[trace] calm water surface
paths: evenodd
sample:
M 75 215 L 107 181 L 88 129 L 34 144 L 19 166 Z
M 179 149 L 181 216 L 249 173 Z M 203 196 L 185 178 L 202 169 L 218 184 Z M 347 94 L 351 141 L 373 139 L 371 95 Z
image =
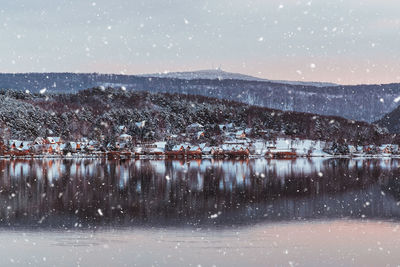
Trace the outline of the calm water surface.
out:
M 276 265 L 293 266 L 349 265 L 372 266 L 382 265 L 397 266 L 400 262 L 400 236 L 398 232 L 400 215 L 400 161 L 395 159 L 323 159 L 216 161 L 212 160 L 192 161 L 159 161 L 153 160 L 127 161 L 46 159 L 42 160 L 0 160 L 0 265 L 89 266 L 96 264 L 119 266 L 214 266 L 272 266 Z

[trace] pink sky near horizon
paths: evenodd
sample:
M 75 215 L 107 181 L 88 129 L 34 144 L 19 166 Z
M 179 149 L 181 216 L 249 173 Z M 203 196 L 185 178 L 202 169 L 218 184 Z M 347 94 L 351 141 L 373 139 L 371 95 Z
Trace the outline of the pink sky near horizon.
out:
M 175 0 L 166 2 L 162 0 L 130 1 L 117 0 L 110 2 L 105 0 L 56 2 L 49 0 L 32 1 L 19 0 L 5 3 L 0 8 L 0 72 L 87 72 L 135 74 L 201 70 L 221 66 L 225 71 L 245 74 L 275 80 L 315 81 L 347 84 L 400 83 L 400 1 L 394 0 L 379 1 L 375 0 L 295 0 L 266 1 L 258 0 L 221 0 L 217 1 L 191 0 Z

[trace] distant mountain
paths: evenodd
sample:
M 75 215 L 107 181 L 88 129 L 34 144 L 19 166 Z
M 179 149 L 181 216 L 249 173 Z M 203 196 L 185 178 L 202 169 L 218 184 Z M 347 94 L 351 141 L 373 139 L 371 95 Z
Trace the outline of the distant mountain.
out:
M 37 93 L 41 91 L 45 93 L 73 93 L 89 88 L 102 86 L 115 88 L 122 87 L 128 90 L 137 91 L 160 92 L 199 95 L 237 101 L 249 104 L 282 110 L 304 112 L 326 115 L 341 116 L 349 119 L 373 122 L 378 120 L 387 113 L 392 111 L 399 105 L 396 101 L 400 95 L 400 84 L 340 86 L 328 86 L 322 87 L 274 82 L 254 79 L 249 76 L 232 74 L 226 74 L 229 79 L 212 79 L 220 71 L 203 74 L 202 80 L 191 75 L 184 74 L 194 79 L 186 79 L 174 77 L 148 77 L 129 75 L 101 74 L 49 73 L 0 74 L 0 89 L 12 89 L 24 92 L 28 90 L 33 93 Z
M 222 69 L 218 68 L 219 69 L 201 70 L 197 71 L 181 72 L 170 72 L 150 74 L 137 75 L 143 77 L 167 78 L 182 79 L 187 80 L 204 79 L 208 79 L 212 80 L 216 79 L 221 80 L 239 80 L 252 81 L 269 82 L 285 84 L 298 85 L 314 86 L 318 87 L 331 86 L 339 86 L 333 83 L 313 82 L 292 81 L 274 80 L 269 80 L 242 74 L 223 71 Z

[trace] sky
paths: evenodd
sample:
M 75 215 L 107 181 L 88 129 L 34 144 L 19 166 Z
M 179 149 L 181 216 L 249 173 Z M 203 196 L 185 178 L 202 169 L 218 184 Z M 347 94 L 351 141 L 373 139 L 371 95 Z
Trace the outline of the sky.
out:
M 136 74 L 176 71 L 189 71 L 221 67 L 225 71 L 241 73 L 274 80 L 320 81 L 347 84 L 400 82 L 400 0 L 322 0 L 305 1 L 287 0 L 142 0 L 97 0 L 92 1 L 78 0 L 69 1 L 59 0 L 0 0 L 0 72 L 90 72 Z

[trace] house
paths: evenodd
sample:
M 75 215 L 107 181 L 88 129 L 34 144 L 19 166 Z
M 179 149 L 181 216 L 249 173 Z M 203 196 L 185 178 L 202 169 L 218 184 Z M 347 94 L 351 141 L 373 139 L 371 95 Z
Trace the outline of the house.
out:
M 166 142 L 162 141 L 158 142 L 150 142 L 140 143 L 139 145 L 140 150 L 137 150 L 137 153 L 142 154 L 152 155 L 156 156 L 160 156 L 164 154 L 166 145 Z
M 123 125 L 119 125 L 121 126 L 118 126 L 118 132 L 121 134 L 126 133 L 128 129 L 127 128 L 127 127 Z
M 41 145 L 45 144 L 46 141 L 45 140 L 43 137 L 38 137 L 34 140 L 33 145 Z
M 166 151 L 165 154 L 168 159 L 173 159 L 184 158 L 185 156 L 185 145 L 183 144 L 179 144 L 181 145 L 176 145 L 170 150 L 172 151 Z
M 30 152 L 34 153 L 35 154 L 42 154 L 47 152 L 47 150 L 46 145 L 42 144 L 36 144 L 34 142 L 30 148 Z
M 90 151 L 94 151 L 98 149 L 98 145 L 99 145 L 97 141 L 91 140 L 87 142 L 86 145 L 86 149 Z
M 203 155 L 212 155 L 215 149 L 215 147 L 208 146 L 204 146 L 206 147 L 202 148 L 202 151 Z
M 225 152 L 226 155 L 230 158 L 245 158 L 250 156 L 250 152 L 248 148 L 245 148 L 241 147 L 237 149 L 232 151 Z
M 246 128 L 244 131 L 245 135 L 247 136 L 251 134 L 253 130 L 251 129 L 253 128 Z
M 226 125 L 224 124 L 219 124 L 221 125 L 217 125 L 219 126 L 219 130 L 222 132 L 226 131 L 227 129 Z
M 157 147 L 153 147 L 155 148 L 151 148 L 148 152 L 147 154 L 153 156 L 160 156 L 164 155 L 165 150 L 163 148 Z
M 244 130 L 240 130 L 236 132 L 235 135 L 237 139 L 244 139 L 246 138 L 246 134 Z
M 171 134 L 167 135 L 166 139 L 169 140 L 173 140 L 177 138 L 179 136 L 176 134 Z
M 30 141 L 23 141 L 20 145 L 18 149 L 20 151 L 30 151 L 31 145 L 32 147 L 32 142 Z
M 146 124 L 146 123 L 145 119 L 144 121 L 134 123 L 136 124 L 134 125 L 140 129 L 144 128 Z
M 197 132 L 197 139 L 199 139 L 205 136 L 204 131 L 201 131 Z
M 59 154 L 61 153 L 61 149 L 59 144 L 48 144 L 47 147 L 47 153 L 52 154 Z
M 266 157 L 271 158 L 278 158 L 283 159 L 294 158 L 298 156 L 296 149 L 294 145 L 294 141 L 282 138 L 279 138 L 273 142 L 268 142 L 267 145 L 267 151 L 265 154 Z
M 198 146 L 194 146 L 192 147 L 188 147 L 186 151 L 186 156 L 189 158 L 201 158 L 202 156 L 202 151 L 200 147 Z
M 228 123 L 230 124 L 220 124 L 218 125 L 220 130 L 220 131 L 224 132 L 230 130 L 234 128 L 234 124 L 232 123 Z
M 388 154 L 397 153 L 399 148 L 399 146 L 394 144 L 384 144 L 379 147 L 379 151 L 384 154 Z
M 9 155 L 18 156 L 26 156 L 31 152 L 31 148 L 32 142 L 28 141 L 10 140 L 9 143 L 10 152 L 9 150 L 8 153 Z
M 203 131 L 204 127 L 204 126 L 198 123 L 194 123 L 187 126 L 186 131 L 190 133 L 194 133 L 198 132 Z
M 30 141 L 11 140 L 10 140 L 9 142 L 9 146 L 11 150 L 18 151 L 29 151 L 31 146 L 32 146 L 32 142 Z
M 89 143 L 89 139 L 85 137 L 82 137 L 80 140 L 80 142 L 84 144 L 88 144 Z
M 61 144 L 62 142 L 62 141 L 61 137 L 47 137 L 45 141 L 45 143 L 50 144 Z
M 69 142 L 69 143 L 71 147 L 72 152 L 77 152 L 78 148 L 77 150 L 78 144 L 75 142 Z M 80 147 L 79 145 L 79 149 L 80 151 Z
M 363 152 L 369 154 L 374 154 L 381 153 L 380 147 L 378 147 L 374 145 L 367 145 L 363 147 Z
M 9 142 L 8 146 L 10 149 L 11 150 L 16 150 L 19 145 L 21 141 L 15 140 L 9 140 Z
M 231 144 L 223 144 L 221 148 L 213 148 L 211 151 L 212 155 L 216 158 L 244 158 L 249 157 L 250 153 L 249 149 L 247 147 L 239 145 Z
M 120 143 L 128 143 L 132 141 L 132 136 L 127 134 L 121 134 L 121 135 L 117 137 L 117 141 Z
M 170 151 L 166 151 L 165 154 L 168 159 L 173 159 L 184 158 L 186 154 L 186 151 L 190 149 L 190 145 L 183 143 L 185 144 L 174 145 Z
M 352 145 L 347 146 L 349 147 L 349 153 L 352 154 L 359 152 L 357 151 L 357 147 Z
M 179 151 L 185 151 L 186 148 L 190 146 L 187 144 L 180 144 L 178 145 L 174 145 L 172 149 L 170 150 L 172 151 L 176 151 L 174 152 Z
M 289 159 L 296 158 L 297 156 L 297 154 L 295 150 L 284 150 L 286 151 L 280 150 L 276 150 L 272 151 L 267 151 L 266 155 L 265 156 L 269 158 L 284 159 Z
M 7 149 L 3 142 L 1 140 L 0 143 L 0 155 L 4 155 L 6 153 Z

